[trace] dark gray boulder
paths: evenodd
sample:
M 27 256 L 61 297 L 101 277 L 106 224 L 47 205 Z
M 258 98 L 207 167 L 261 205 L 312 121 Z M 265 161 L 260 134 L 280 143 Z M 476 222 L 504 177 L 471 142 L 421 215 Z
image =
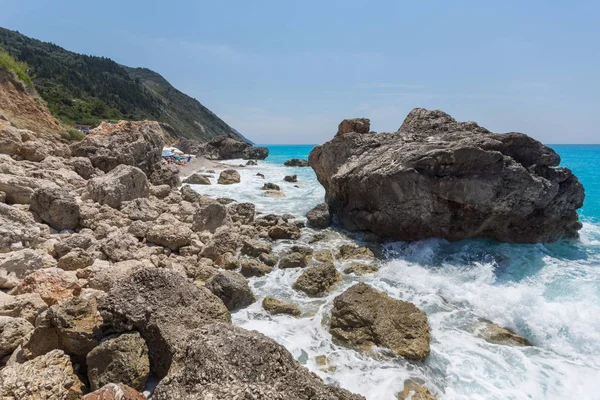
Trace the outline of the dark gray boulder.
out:
M 419 108 L 411 111 L 398 132 L 373 134 L 351 132 L 338 135 L 328 142 L 313 149 L 309 157 L 310 164 L 324 188 L 329 209 L 342 227 L 349 230 L 371 232 L 381 237 L 402 240 L 419 240 L 431 237 L 441 237 L 452 241 L 477 237 L 496 239 L 500 241 L 531 243 L 552 241 L 562 238 L 576 238 L 581 227 L 576 210 L 583 205 L 584 188 L 570 169 L 558 167 L 561 158 L 550 148 L 522 133 L 495 134 L 473 122 L 458 122 L 443 112 Z
M 208 280 L 205 285 L 213 294 L 221 299 L 227 308 L 231 311 L 243 308 L 248 306 L 256 301 L 255 297 L 250 288 L 246 279 L 240 273 L 232 271 L 220 271 L 219 273 Z
M 308 225 L 315 228 L 325 228 L 329 226 L 331 222 L 331 217 L 327 203 L 321 203 L 309 211 L 306 216 L 307 217 Z
M 209 159 L 234 159 L 263 160 L 268 156 L 269 152 L 267 148 L 263 147 L 256 147 L 249 143 L 226 136 L 220 136 L 211 140 L 207 143 L 201 144 L 195 147 L 194 148 L 199 156 L 205 157 Z

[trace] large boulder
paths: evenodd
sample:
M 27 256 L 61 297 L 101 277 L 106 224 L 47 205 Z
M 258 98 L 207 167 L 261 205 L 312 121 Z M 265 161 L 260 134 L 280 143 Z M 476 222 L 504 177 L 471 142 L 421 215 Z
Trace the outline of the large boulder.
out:
M 369 133 L 370 129 L 370 120 L 366 118 L 355 118 L 353 119 L 346 119 L 341 122 L 338 127 L 338 131 L 336 135 L 338 136 L 343 135 L 349 133 L 357 133 L 362 134 Z
M 88 157 L 95 167 L 105 172 L 109 172 L 118 166 L 123 164 L 136 167 L 140 169 L 149 176 L 161 167 L 162 160 L 161 155 L 164 142 L 162 129 L 158 123 L 153 121 L 120 121 L 116 124 L 103 122 L 100 126 L 91 130 L 85 139 L 72 145 L 71 150 L 72 156 Z
M 576 210 L 583 205 L 584 188 L 570 170 L 558 167 L 560 158 L 552 149 L 521 133 L 494 134 L 472 122 L 458 122 L 444 112 L 413 109 L 397 132 L 373 134 L 345 133 L 311 151 L 309 162 L 326 191 L 326 199 L 330 210 L 344 229 L 371 232 L 381 237 L 402 240 L 419 240 L 431 237 L 441 237 L 450 240 L 478 237 L 495 239 L 500 241 L 534 243 L 577 237 L 581 227 Z
M 3 294 L 0 295 L 0 316 L 14 317 L 15 318 L 19 317 L 25 319 L 33 325 L 38 315 L 48 308 L 48 306 L 38 293 L 28 293 L 26 294 L 18 295 L 14 296 Z
M 88 181 L 87 189 L 91 198 L 96 202 L 107 205 L 114 208 L 120 208 L 122 203 L 128 201 L 143 197 L 149 197 L 149 186 L 147 178 L 143 171 L 137 168 L 126 165 L 119 165 L 113 169 L 108 174 L 94 178 Z
M 31 400 L 80 400 L 83 394 L 84 386 L 75 373 L 69 357 L 60 350 L 54 350 L 44 355 L 22 363 L 11 363 L 4 368 L 0 370 L 0 398 L 10 400 L 16 399 Z
M 177 250 L 181 247 L 185 246 L 189 244 L 193 233 L 191 229 L 182 224 L 167 224 L 163 225 L 155 224 L 148 229 L 146 236 L 147 240 L 153 243 L 173 250 Z
M 91 390 L 96 390 L 110 383 L 121 383 L 141 391 L 144 388 L 150 372 L 150 367 L 148 355 L 148 348 L 144 340 L 137 331 L 110 337 L 102 342 L 90 352 L 87 354 L 86 361 Z
M 22 344 L 27 336 L 34 328 L 30 322 L 22 318 L 16 318 L 5 316 L 0 316 L 0 359 L 7 355 L 11 354 L 18 346 Z
M 44 268 L 44 259 L 41 253 L 30 249 L 24 249 L 7 253 L 0 253 L 0 289 L 11 289 L 15 287 L 20 283 L 21 279 L 31 272 Z
M 426 314 L 411 303 L 397 300 L 392 298 L 386 294 L 378 291 L 363 282 L 351 287 L 335 298 L 330 323 L 330 331 L 333 336 L 345 343 L 363 348 L 378 346 L 385 347 L 394 351 L 399 355 L 411 360 L 424 360 L 430 353 L 430 340 L 429 327 Z
M 166 185 L 173 188 L 178 187 L 181 183 L 179 176 L 179 168 L 174 165 L 170 165 L 163 162 L 157 166 L 153 172 L 148 176 L 149 180 L 152 184 L 157 186 Z
M 212 293 L 221 299 L 227 308 L 231 311 L 243 308 L 248 306 L 256 301 L 255 297 L 250 288 L 246 279 L 240 273 L 232 271 L 220 271 L 219 273 L 211 278 L 205 283 L 205 287 L 209 289 Z
M 128 386 L 121 383 L 117 384 L 113 383 L 110 383 L 91 393 L 84 395 L 81 400 L 146 400 L 145 396 L 134 389 Z
M 75 197 L 64 189 L 44 187 L 35 190 L 31 198 L 30 209 L 39 215 L 40 219 L 48 224 L 56 230 L 75 229 L 79 226 L 80 216 L 80 209 Z
M 74 296 L 80 295 L 81 287 L 76 277 L 69 273 L 61 269 L 53 267 L 37 270 L 25 276 L 19 284 L 10 293 L 16 295 L 31 293 L 36 293 L 50 306 L 67 300 Z
M 218 179 L 218 184 L 224 184 L 226 185 L 231 184 L 240 183 L 240 175 L 237 171 L 232 169 L 228 169 L 221 172 Z
M 280 314 L 284 314 L 291 315 L 297 317 L 301 316 L 301 311 L 294 305 L 290 304 L 278 299 L 268 296 L 263 299 L 262 305 L 265 310 L 271 314 L 275 315 Z
M 225 206 L 218 203 L 211 203 L 213 204 L 208 204 L 198 209 L 195 213 L 193 217 L 192 230 L 197 232 L 206 230 L 214 233 L 218 228 L 231 222 L 229 215 Z
M 309 211 L 306 215 L 309 226 L 316 228 L 325 228 L 329 226 L 331 222 L 331 217 L 327 203 L 321 203 Z
M 166 269 L 146 268 L 135 272 L 115 285 L 104 299 L 99 309 L 104 320 L 104 331 L 109 332 L 119 332 L 137 330 L 145 340 L 148 346 L 152 372 L 161 377 L 166 375 L 176 354 L 185 349 L 187 336 L 192 330 L 214 321 L 230 323 L 231 319 L 229 312 L 223 302 L 206 288 L 196 286 L 178 273 Z
M 239 398 L 282 400 L 292 399 L 333 400 L 359 400 L 364 398 L 342 389 L 324 384 L 322 380 L 299 364 L 285 348 L 260 333 L 225 324 L 211 324 L 197 330 L 190 338 L 185 357 L 178 361 L 177 368 L 173 368 L 171 374 L 160 382 L 153 394 L 155 400 L 203 399 L 224 400 Z
M 326 264 L 318 265 L 307 268 L 303 272 L 298 278 L 293 285 L 293 288 L 303 292 L 310 296 L 324 296 L 336 283 L 342 279 L 341 274 L 338 272 L 333 264 L 328 263 Z
M 30 213 L 27 213 L 16 208 L 0 202 L 0 253 L 5 253 L 15 248 L 32 247 L 39 243 L 43 234 L 42 230 L 35 221 Z
M 215 138 L 204 144 L 196 144 L 190 146 L 186 143 L 184 147 L 192 151 L 196 151 L 199 156 L 203 156 L 209 159 L 242 159 L 263 160 L 268 156 L 269 150 L 264 147 L 256 147 L 244 141 L 241 141 L 224 135 Z

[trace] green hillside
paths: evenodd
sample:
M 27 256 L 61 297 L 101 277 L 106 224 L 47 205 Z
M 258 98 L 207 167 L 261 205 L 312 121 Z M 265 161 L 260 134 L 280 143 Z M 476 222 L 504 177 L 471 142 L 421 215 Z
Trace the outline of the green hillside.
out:
M 55 45 L 27 37 L 17 32 L 0 28 L 0 46 L 18 60 L 27 64 L 30 68 L 34 85 L 54 116 L 66 124 L 77 123 L 95 125 L 104 120 L 128 119 L 133 120 L 150 119 L 169 124 L 173 128 L 168 130 L 173 136 L 204 141 L 216 136 L 225 135 L 242 138 L 237 132 L 199 102 L 176 89 L 160 75 L 148 69 L 124 67 L 107 58 L 77 54 Z

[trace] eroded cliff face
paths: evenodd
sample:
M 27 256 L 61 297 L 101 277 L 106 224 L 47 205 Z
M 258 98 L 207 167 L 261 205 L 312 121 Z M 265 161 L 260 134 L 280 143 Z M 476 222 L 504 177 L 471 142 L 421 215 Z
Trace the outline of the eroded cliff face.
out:
M 326 200 L 332 213 L 342 227 L 349 230 L 372 232 L 382 237 L 408 241 L 439 237 L 454 241 L 467 238 L 489 238 L 507 242 L 536 243 L 576 237 L 581 226 L 576 210 L 583 205 L 584 188 L 570 169 L 559 167 L 560 157 L 550 148 L 522 133 L 495 134 L 473 122 L 458 122 L 443 111 L 418 108 L 411 111 L 398 131 L 394 133 L 364 133 L 348 132 L 347 122 L 332 140 L 313 149 L 308 160 L 326 191 Z
M 0 68 L 0 118 L 9 121 L 17 127 L 34 131 L 41 136 L 45 136 L 45 134 L 55 133 L 64 130 L 60 123 L 53 117 L 41 99 L 36 94 L 34 88 L 26 88 L 21 82 L 14 78 L 11 72 Z

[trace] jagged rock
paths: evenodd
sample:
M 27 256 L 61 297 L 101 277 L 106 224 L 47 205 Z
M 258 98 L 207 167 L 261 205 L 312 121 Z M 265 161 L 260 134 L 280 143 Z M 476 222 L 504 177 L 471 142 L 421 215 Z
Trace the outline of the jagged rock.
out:
M 29 176 L 20 176 L 9 174 L 0 173 L 0 191 L 5 192 L 5 202 L 12 204 L 30 204 L 34 191 L 41 188 L 50 189 L 60 189 L 60 187 L 54 182 L 44 179 L 37 178 Z
M 6 193 L 4 191 L 0 191 L 0 203 L 5 203 L 6 201 Z
M 100 249 L 105 254 L 107 259 L 113 262 L 127 261 L 136 258 L 136 252 L 141 246 L 138 240 L 132 235 L 120 230 L 116 230 L 108 235 L 108 237 L 100 241 Z
M 269 228 L 268 233 L 269 237 L 274 240 L 289 239 L 296 240 L 300 238 L 301 234 L 300 230 L 295 224 L 291 223 L 284 223 L 286 224 L 281 224 L 273 226 L 274 227 Z
M 208 204 L 198 209 L 195 213 L 193 219 L 192 230 L 198 232 L 206 230 L 214 232 L 221 226 L 229 224 L 231 221 L 226 207 L 217 203 Z
M 187 354 L 177 362 L 177 368 L 173 368 L 167 379 L 160 382 L 153 394 L 154 400 L 198 399 L 227 400 L 245 396 L 258 399 L 283 400 L 292 399 L 335 400 L 359 400 L 364 398 L 342 389 L 326 385 L 315 375 L 299 364 L 287 350 L 273 340 L 257 332 L 223 324 L 212 324 L 199 329 L 190 337 Z
M 366 118 L 355 118 L 353 119 L 346 119 L 341 122 L 338 127 L 338 131 L 336 136 L 340 136 L 349 133 L 354 133 L 365 134 L 370 132 L 370 120 Z
M 54 250 L 58 258 L 62 257 L 68 253 L 77 250 L 85 250 L 89 248 L 93 244 L 97 242 L 95 238 L 90 233 L 83 234 L 82 232 L 78 234 L 74 234 L 67 237 L 58 242 L 54 246 Z
M 265 253 L 261 253 L 258 257 L 259 260 L 265 264 L 271 267 L 273 267 L 277 264 L 278 260 L 277 257 L 271 254 Z
M 254 204 L 245 202 L 243 203 L 237 203 L 229 205 L 227 209 L 232 221 L 234 222 L 238 222 L 242 224 L 249 224 L 253 222 L 255 217 L 256 209 Z
M 339 249 L 339 251 L 336 255 L 336 259 L 342 260 L 355 259 L 364 259 L 369 260 L 374 258 L 373 252 L 367 247 L 359 247 L 351 245 L 342 245 Z
M 38 315 L 48 308 L 48 306 L 37 292 L 13 296 L 4 294 L 0 294 L 0 316 L 4 316 L 16 318 L 22 318 L 28 321 L 29 323 L 34 324 Z
M 12 363 L 0 370 L 0 398 L 4 399 L 35 400 L 80 400 L 83 394 L 84 386 L 75 374 L 69 357 L 60 350 L 54 350 L 46 354 L 23 363 Z
M 125 214 L 128 218 L 132 220 L 153 221 L 157 219 L 160 214 L 160 210 L 156 202 L 150 199 L 146 198 L 137 198 L 131 201 L 123 202 L 121 206 L 121 212 Z
M 91 162 L 89 158 L 83 157 L 73 157 L 67 161 L 69 166 L 79 175 L 84 179 L 88 180 L 98 175 L 102 175 L 102 172 L 96 169 Z
M 168 248 L 172 250 L 177 250 L 181 247 L 186 246 L 191 242 L 191 237 L 193 234 L 193 230 L 182 224 L 175 225 L 169 224 L 161 225 L 155 224 L 150 227 L 147 232 L 146 237 L 149 242 Z
M 241 274 L 245 277 L 249 278 L 250 277 L 258 277 L 263 276 L 271 272 L 273 268 L 259 261 L 252 259 L 246 259 L 241 262 Z
M 68 271 L 74 271 L 85 268 L 92 265 L 94 261 L 93 256 L 84 250 L 77 249 L 68 253 L 60 258 L 57 265 L 58 268 Z
M 52 306 L 37 317 L 35 330 L 23 346 L 23 354 L 28 360 L 37 357 L 55 349 L 61 349 L 79 363 L 85 362 L 85 356 L 100 342 L 99 329 L 102 322 L 98 312 L 98 301 L 104 297 L 106 293 L 90 289 L 84 289 L 81 295 Z
M 287 254 L 280 258 L 279 265 L 278 265 L 280 269 L 293 268 L 305 268 L 308 264 L 306 255 L 299 252 L 293 252 L 288 254 Z
M 297 181 L 297 175 L 288 175 L 283 178 L 284 181 L 292 183 L 296 183 Z
M 246 148 L 243 152 L 243 159 L 252 159 L 263 160 L 268 157 L 269 151 L 266 147 L 262 147 L 253 146 Z
M 521 133 L 494 134 L 472 122 L 458 122 L 440 110 L 413 109 L 397 132 L 368 135 L 347 133 L 312 149 L 309 159 L 320 183 L 324 186 L 330 210 L 345 230 L 373 232 L 382 238 L 401 240 L 419 240 L 431 237 L 441 237 L 452 241 L 475 237 L 491 238 L 501 241 L 530 243 L 552 241 L 562 237 L 574 238 L 581 227 L 576 210 L 583 205 L 584 191 L 582 185 L 569 169 L 558 167 L 560 158 L 552 149 Z
M 210 185 L 211 184 L 210 180 L 206 175 L 202 175 L 198 173 L 195 173 L 190 176 L 184 179 L 182 183 L 186 184 Z
M 302 274 L 297 279 L 293 286 L 294 289 L 301 291 L 311 296 L 321 296 L 328 292 L 334 284 L 342 279 L 341 274 L 340 275 L 333 264 L 325 264 L 321 265 L 313 266 L 304 270 Z
M 397 300 L 363 283 L 359 283 L 351 287 L 335 298 L 330 323 L 330 331 L 333 336 L 345 343 L 363 348 L 375 345 L 385 347 L 394 351 L 399 355 L 410 360 L 423 360 L 429 355 L 430 349 L 429 344 L 430 340 L 429 327 L 426 314 L 411 303 Z
M 263 299 L 262 304 L 263 308 L 271 314 L 277 315 L 278 314 L 284 314 L 291 315 L 297 317 L 301 316 L 301 311 L 295 306 L 278 299 L 268 296 Z
M 113 383 L 110 383 L 95 391 L 84 396 L 81 400 L 146 400 L 145 396 L 134 389 L 121 383 L 117 384 Z
M 88 371 L 87 373 L 91 390 L 94 391 L 99 389 L 110 383 L 121 383 L 140 391 L 144 388 L 150 372 L 150 365 L 148 355 L 148 348 L 144 340 L 138 332 L 132 332 L 113 336 L 106 339 L 88 353 L 86 360 Z
M 308 167 L 309 165 L 308 161 L 307 160 L 297 159 L 292 159 L 284 162 L 285 167 L 286 166 L 299 167 Z
M 271 253 L 273 247 L 269 243 L 252 239 L 248 239 L 243 242 L 241 250 L 241 254 L 246 255 L 253 257 L 258 257 L 264 253 Z
M 239 235 L 231 230 L 229 226 L 224 226 L 217 229 L 210 240 L 203 249 L 201 253 L 202 256 L 215 260 L 220 256 L 229 253 L 234 254 L 241 245 L 241 240 Z
M 19 284 L 10 293 L 16 295 L 30 293 L 38 293 L 45 302 L 50 306 L 59 302 L 65 301 L 74 296 L 77 296 L 81 290 L 76 277 L 59 268 L 45 268 L 26 275 Z
M 195 191 L 188 185 L 185 185 L 180 189 L 181 193 L 182 199 L 191 203 L 194 203 L 199 201 L 202 197 L 200 194 Z
M 325 203 L 321 203 L 309 211 L 306 216 L 308 221 L 308 225 L 315 228 L 325 228 L 329 226 L 331 222 L 331 216 L 329 212 L 329 206 Z
M 181 183 L 179 176 L 179 168 L 174 165 L 168 165 L 163 162 L 148 177 L 149 181 L 154 185 L 168 185 L 172 188 L 178 187 Z
M 514 346 L 531 346 L 531 344 L 525 337 L 521 336 L 506 328 L 505 328 L 486 320 L 482 320 L 475 330 L 475 334 L 489 342 L 497 344 L 502 344 Z
M 273 183 L 269 182 L 267 182 L 262 186 L 261 190 L 273 190 L 277 191 L 281 190 L 279 186 Z
M 12 353 L 18 346 L 22 344 L 27 336 L 34 328 L 32 324 L 23 318 L 15 318 L 7 316 L 0 316 L 0 358 Z
M 231 253 L 228 252 L 221 255 L 216 258 L 214 262 L 217 266 L 227 270 L 235 270 L 240 268 L 241 264 L 240 260 Z
M 120 121 L 115 124 L 103 122 L 96 128 L 91 130 L 84 140 L 71 145 L 71 152 L 73 156 L 88 157 L 95 167 L 105 172 L 109 172 L 118 166 L 123 164 L 139 168 L 149 177 L 155 170 L 161 169 L 162 160 L 161 155 L 164 142 L 160 125 L 153 121 Z
M 149 193 L 149 186 L 146 176 L 143 171 L 137 168 L 126 165 L 119 165 L 105 175 L 88 180 L 87 188 L 91 198 L 96 202 L 108 205 L 114 208 L 120 208 L 123 202 L 132 200 L 142 197 L 148 197 Z
M 237 171 L 232 169 L 228 169 L 221 172 L 218 179 L 218 183 L 221 184 L 231 184 L 240 183 L 240 175 Z
M 314 252 L 313 257 L 316 260 L 322 263 L 333 263 L 334 259 L 332 254 L 330 250 L 325 249 Z
M 142 335 L 148 345 L 151 369 L 160 379 L 167 374 L 174 355 L 186 347 L 186 340 L 189 332 L 211 321 L 231 322 L 231 318 L 229 312 L 221 300 L 212 294 L 208 289 L 198 287 L 176 272 L 154 268 L 148 268 L 133 272 L 128 278 L 119 282 L 113 287 L 100 305 L 100 311 L 105 323 L 104 330 L 118 332 L 136 330 Z
M 349 274 L 353 273 L 358 276 L 377 272 L 378 270 L 377 266 L 373 264 L 367 264 L 359 262 L 353 262 L 344 269 L 344 273 Z
M 164 185 L 154 185 L 150 186 L 150 194 L 160 199 L 164 199 L 165 198 L 170 194 L 171 190 L 171 186 L 166 184 L 162 184 Z
M 147 268 L 146 264 L 137 260 L 128 260 L 101 267 L 93 265 L 87 278 L 87 287 L 103 291 L 108 292 L 121 281 L 125 279 L 136 270 Z
M 219 273 L 208 280 L 205 285 L 214 295 L 220 298 L 228 309 L 228 310 L 232 311 L 246 307 L 256 301 L 256 300 L 245 278 L 239 273 L 231 271 L 220 271 Z
M 56 230 L 75 229 L 79 226 L 80 213 L 80 209 L 74 196 L 65 190 L 61 189 L 45 188 L 40 188 L 35 190 L 31 198 L 30 209 L 38 214 L 41 220 L 47 223 Z
M 229 198 L 217 198 L 216 201 L 220 204 L 224 205 L 228 205 L 232 203 L 236 202 L 236 200 Z
M 249 143 L 242 141 L 223 135 L 212 139 L 208 143 L 197 145 L 194 150 L 198 151 L 198 155 L 211 159 L 257 159 L 262 160 L 266 158 L 269 152 L 267 148 L 254 146 Z
M 410 380 L 405 381 L 403 391 L 397 394 L 398 400 L 436 400 L 436 398 L 429 390 L 426 386 L 420 385 Z
M 30 214 L 13 207 L 6 204 L 0 203 L 0 253 L 4 253 L 12 250 L 12 247 L 17 245 L 21 248 L 26 247 L 33 247 L 40 241 L 43 234 L 41 229 Z
M 23 277 L 30 272 L 44 268 L 44 259 L 41 253 L 30 249 L 24 249 L 3 254 L 0 253 L 0 289 L 11 289 L 18 285 Z

